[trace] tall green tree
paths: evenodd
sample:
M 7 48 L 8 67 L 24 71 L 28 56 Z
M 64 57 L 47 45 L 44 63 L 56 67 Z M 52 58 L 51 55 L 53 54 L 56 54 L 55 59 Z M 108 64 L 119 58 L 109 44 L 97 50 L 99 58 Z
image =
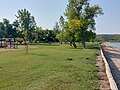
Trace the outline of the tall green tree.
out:
M 33 42 L 35 42 L 39 41 L 40 44 L 41 40 L 42 37 L 41 36 L 42 27 L 37 27 L 35 31 L 34 29 L 33 36 L 34 36 L 33 40 L 34 38 Z
M 12 24 L 13 28 L 16 32 L 15 37 L 22 38 L 23 37 L 22 33 L 19 29 L 19 24 L 18 20 L 15 20 Z
M 102 12 L 102 8 L 98 5 L 91 6 L 89 2 L 89 0 L 68 0 L 68 3 L 67 8 L 65 14 L 65 16 L 67 16 L 68 27 L 67 29 L 69 33 L 70 33 L 72 38 L 72 42 L 75 44 L 76 43 L 74 43 L 76 39 L 75 39 L 76 37 L 75 36 L 77 32 L 80 36 L 79 40 L 83 40 L 82 41 L 83 48 L 85 48 L 85 43 L 86 31 L 90 31 L 88 30 L 94 31 L 95 29 L 95 17 L 99 16 L 97 15 L 101 15 L 103 14 Z
M 3 38 L 8 38 L 10 36 L 8 34 L 10 30 L 11 26 L 9 20 L 5 18 L 3 18 L 3 21 L 4 29 L 3 29 L 5 37 Z
M 5 37 L 4 26 L 3 22 L 0 22 L 0 38 L 1 38 Z
M 56 35 L 60 33 L 60 27 L 58 22 L 56 22 L 54 28 L 53 26 L 53 31 L 54 31 Z
M 17 32 L 13 24 L 10 24 L 10 21 L 8 19 L 4 18 L 3 17 L 3 22 L 0 22 L 0 38 L 16 38 L 17 36 Z
M 11 22 L 7 19 L 3 18 L 3 28 L 4 26 L 3 30 L 4 38 L 15 38 L 16 36 L 16 29 L 14 29 L 13 25 L 9 23 Z
M 19 28 L 22 33 L 24 39 L 26 43 L 26 53 L 28 53 L 28 43 L 32 42 L 33 35 L 32 34 L 36 27 L 36 24 L 35 19 L 28 10 L 24 9 L 20 9 L 22 10 L 18 10 L 18 12 L 16 16 L 19 23 Z
M 61 31 L 60 36 L 61 34 L 61 45 L 64 40 L 64 33 L 65 27 L 64 29 L 65 24 L 65 20 L 63 16 L 61 16 L 59 20 L 59 23 Z

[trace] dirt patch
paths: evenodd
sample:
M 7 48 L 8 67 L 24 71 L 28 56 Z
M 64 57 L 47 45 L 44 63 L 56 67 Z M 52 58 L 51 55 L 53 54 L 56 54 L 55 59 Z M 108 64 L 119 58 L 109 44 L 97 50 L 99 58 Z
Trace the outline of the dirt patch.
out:
M 18 48 L 0 48 L 0 51 L 7 51 L 16 50 L 25 49 L 25 46 L 18 46 Z M 29 46 L 29 48 L 37 48 L 37 46 Z
M 105 65 L 101 55 L 97 57 L 97 64 L 96 65 L 99 69 L 98 76 L 99 80 L 100 90 L 111 90 L 110 87 L 109 83 L 105 70 Z

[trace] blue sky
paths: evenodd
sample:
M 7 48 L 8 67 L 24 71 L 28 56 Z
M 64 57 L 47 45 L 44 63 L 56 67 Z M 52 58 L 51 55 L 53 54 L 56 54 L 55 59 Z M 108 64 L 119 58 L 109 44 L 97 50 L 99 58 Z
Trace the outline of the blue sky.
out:
M 63 15 L 64 12 L 67 4 L 67 0 L 0 0 L 0 20 L 1 22 L 3 18 L 6 18 L 10 20 L 12 24 L 12 22 L 16 19 L 15 14 L 17 14 L 18 9 L 23 9 L 25 8 L 29 10 L 30 12 L 35 18 L 38 26 L 43 28 L 44 29 L 49 28 L 47 29 L 52 29 L 55 24 L 56 21 L 58 21 L 60 16 Z M 102 33 L 109 34 L 114 33 L 114 34 L 118 33 L 120 34 L 120 4 L 120 0 L 90 0 L 92 4 L 92 5 L 97 4 L 98 4 L 103 8 L 104 14 L 104 15 L 97 18 L 96 21 L 96 32 L 99 33 L 104 34 Z

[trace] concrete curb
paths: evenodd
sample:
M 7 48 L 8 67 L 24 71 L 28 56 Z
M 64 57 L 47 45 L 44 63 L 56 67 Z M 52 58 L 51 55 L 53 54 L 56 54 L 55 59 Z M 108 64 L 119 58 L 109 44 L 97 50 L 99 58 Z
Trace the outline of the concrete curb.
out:
M 115 81 L 113 77 L 108 63 L 104 55 L 103 50 L 101 45 L 100 47 L 100 51 L 105 64 L 106 72 L 110 85 L 111 90 L 119 90 Z

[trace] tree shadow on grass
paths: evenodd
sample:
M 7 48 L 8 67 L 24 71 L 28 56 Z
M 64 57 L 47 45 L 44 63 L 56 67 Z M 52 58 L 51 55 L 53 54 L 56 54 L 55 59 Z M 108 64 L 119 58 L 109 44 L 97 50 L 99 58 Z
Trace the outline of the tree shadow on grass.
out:
M 86 48 L 84 49 L 95 49 L 100 50 L 99 45 L 98 44 L 95 44 L 91 45 L 86 45 Z M 69 48 L 74 49 L 83 49 L 83 47 L 81 46 L 76 47 L 78 48 L 74 48 L 73 46 Z
M 87 44 L 86 49 L 95 49 L 100 50 L 99 45 L 98 44 L 94 44 L 92 45 L 88 45 Z
M 33 44 L 30 45 L 36 45 L 49 46 L 61 46 L 57 43 L 50 43 L 52 44 L 48 43 L 37 43 Z
M 87 47 L 84 49 L 91 49 L 100 50 L 99 46 L 92 47 L 91 45 L 91 47 Z M 78 48 L 71 47 L 68 49 L 73 49 L 84 50 L 82 47 L 76 47 Z
M 29 55 L 41 56 L 49 56 L 45 54 L 34 53 L 29 53 Z

